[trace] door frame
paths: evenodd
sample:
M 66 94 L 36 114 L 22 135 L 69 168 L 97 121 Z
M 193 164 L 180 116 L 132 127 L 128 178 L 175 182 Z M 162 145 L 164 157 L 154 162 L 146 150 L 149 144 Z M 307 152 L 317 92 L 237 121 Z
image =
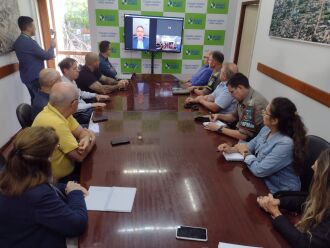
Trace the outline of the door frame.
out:
M 260 0 L 252 0 L 254 1 L 250 1 L 242 2 L 241 7 L 239 23 L 237 34 L 236 44 L 235 48 L 234 59 L 234 63 L 237 64 L 238 62 L 240 48 L 242 36 L 243 29 L 245 17 L 246 10 L 247 6 L 252 5 L 258 5 L 260 4 Z

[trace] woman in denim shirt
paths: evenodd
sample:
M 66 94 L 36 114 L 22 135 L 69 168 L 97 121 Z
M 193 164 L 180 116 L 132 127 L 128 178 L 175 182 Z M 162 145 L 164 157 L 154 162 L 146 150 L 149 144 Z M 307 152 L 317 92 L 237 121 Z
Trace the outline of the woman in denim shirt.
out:
M 255 176 L 263 178 L 271 193 L 284 190 L 299 191 L 301 186 L 298 174 L 298 166 L 302 163 L 305 149 L 306 139 L 306 131 L 300 117 L 297 113 L 296 107 L 289 99 L 279 97 L 274 99 L 263 112 L 263 121 L 265 126 L 261 129 L 259 133 L 254 139 L 247 143 L 239 143 L 232 147 L 227 144 L 223 144 L 218 147 L 218 151 L 231 152 L 240 152 L 244 157 L 244 161 Z

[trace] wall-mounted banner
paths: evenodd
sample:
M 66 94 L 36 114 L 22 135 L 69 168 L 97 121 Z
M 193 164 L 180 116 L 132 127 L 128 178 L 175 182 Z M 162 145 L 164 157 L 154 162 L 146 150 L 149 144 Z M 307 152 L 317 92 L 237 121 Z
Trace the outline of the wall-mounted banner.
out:
M 119 74 L 124 73 L 150 73 L 151 67 L 150 60 L 151 56 L 150 52 L 142 51 L 132 51 L 124 49 L 124 14 L 131 14 L 155 16 L 159 16 L 180 17 L 185 18 L 184 23 L 184 30 L 182 40 L 182 52 L 178 54 L 176 53 L 155 53 L 155 73 L 170 73 L 177 76 L 194 74 L 202 64 L 203 59 L 203 55 L 210 51 L 219 50 L 223 52 L 224 41 L 226 33 L 227 19 L 229 0 L 210 0 L 206 1 L 198 0 L 88 0 L 91 21 L 91 28 L 92 50 L 98 52 L 98 43 L 103 40 L 109 40 L 112 45 L 112 54 L 109 59 L 115 67 Z

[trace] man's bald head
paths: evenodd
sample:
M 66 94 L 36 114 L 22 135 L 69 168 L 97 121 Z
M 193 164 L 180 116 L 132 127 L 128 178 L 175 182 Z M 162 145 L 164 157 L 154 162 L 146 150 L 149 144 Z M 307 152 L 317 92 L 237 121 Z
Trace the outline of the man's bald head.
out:
M 75 85 L 63 82 L 62 82 L 55 84 L 52 88 L 50 93 L 49 102 L 52 106 L 63 109 L 70 108 L 73 101 L 78 99 L 79 97 L 79 93 L 77 88 Z
M 99 61 L 99 57 L 97 53 L 91 52 L 90 52 L 86 54 L 85 57 L 85 64 L 89 66 L 93 66 L 95 63 Z
M 238 74 L 238 68 L 236 64 L 234 63 L 224 63 L 221 70 L 221 76 L 220 74 L 221 80 L 222 81 L 227 81 L 233 77 L 237 72 Z
M 47 69 L 42 69 L 39 74 L 39 82 L 41 87 L 44 88 L 51 88 L 54 84 L 59 82 L 61 81 L 61 77 L 59 72 L 52 68 L 45 68 Z

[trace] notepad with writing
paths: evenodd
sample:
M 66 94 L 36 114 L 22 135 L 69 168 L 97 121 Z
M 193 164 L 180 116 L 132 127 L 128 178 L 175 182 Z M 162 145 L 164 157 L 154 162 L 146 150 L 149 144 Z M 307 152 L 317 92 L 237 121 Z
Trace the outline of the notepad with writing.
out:
M 106 187 L 90 186 L 89 191 L 89 195 L 85 198 L 87 210 L 102 211 L 125 212 L 131 212 L 132 210 L 136 192 L 136 188 L 120 187 Z
M 223 152 L 223 156 L 225 157 L 226 161 L 244 161 L 244 156 L 240 153 L 237 152 L 233 153 L 227 153 Z
M 212 123 L 215 123 L 219 128 L 222 127 L 228 126 L 226 124 L 218 120 Z M 212 122 L 203 122 L 203 125 L 206 126 L 210 123 Z
M 227 243 L 219 242 L 218 247 L 219 248 L 262 248 L 260 247 L 255 247 L 249 246 L 239 245 Z

